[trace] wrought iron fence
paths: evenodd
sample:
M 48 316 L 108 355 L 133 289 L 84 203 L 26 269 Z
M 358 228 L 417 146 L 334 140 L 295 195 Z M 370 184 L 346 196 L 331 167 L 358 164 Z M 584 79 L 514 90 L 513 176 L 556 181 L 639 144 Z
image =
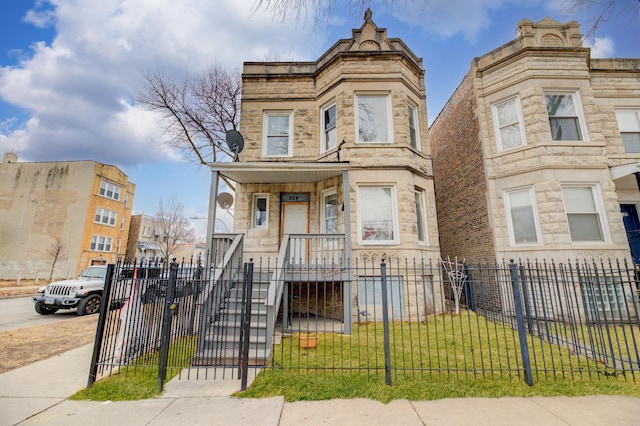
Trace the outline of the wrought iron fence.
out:
M 193 264 L 173 265 L 112 266 L 104 294 L 89 382 L 115 371 L 133 372 L 158 367 L 159 387 L 164 379 L 163 369 L 178 369 L 186 377 L 210 377 L 210 373 L 230 368 L 239 377 L 250 368 L 270 368 L 289 371 L 356 372 L 384 375 L 388 382 L 399 376 L 423 376 L 479 378 L 514 377 L 532 384 L 541 379 L 584 378 L 611 378 L 635 380 L 640 369 L 640 326 L 638 300 L 639 275 L 634 266 L 615 261 L 585 262 L 511 262 L 435 261 L 419 259 L 341 259 L 339 264 L 324 258 L 320 264 L 277 265 L 264 260 L 242 264 L 241 246 L 208 268 Z M 267 294 L 273 285 L 284 290 L 277 314 L 267 316 Z

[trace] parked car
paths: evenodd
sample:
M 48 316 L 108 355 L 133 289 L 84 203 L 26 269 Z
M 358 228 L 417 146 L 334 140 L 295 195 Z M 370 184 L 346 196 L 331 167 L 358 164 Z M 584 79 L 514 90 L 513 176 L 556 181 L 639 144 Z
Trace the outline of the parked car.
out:
M 68 280 L 53 282 L 39 289 L 38 294 L 32 298 L 35 305 L 35 310 L 38 314 L 45 315 L 52 314 L 61 309 L 77 308 L 77 315 L 93 314 L 99 312 L 106 276 L 107 266 L 90 266 L 77 278 Z
M 186 268 L 178 268 L 176 274 L 176 283 L 174 296 L 177 298 L 187 297 L 199 293 L 200 284 L 200 280 L 202 272 L 202 268 Z M 166 270 L 155 279 L 149 280 L 142 294 L 142 303 L 151 303 L 155 301 L 166 297 L 167 288 L 169 280 L 169 270 Z

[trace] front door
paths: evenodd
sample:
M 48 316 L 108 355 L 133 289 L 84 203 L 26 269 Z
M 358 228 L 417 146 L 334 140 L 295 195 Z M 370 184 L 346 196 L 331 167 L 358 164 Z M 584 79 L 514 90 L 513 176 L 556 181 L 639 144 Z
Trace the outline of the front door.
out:
M 622 204 L 620 205 L 623 218 L 623 221 L 627 235 L 632 255 L 635 263 L 640 263 L 640 222 L 635 204 Z
M 281 230 L 280 241 L 287 234 L 304 234 L 308 233 L 308 218 L 309 202 L 281 202 Z M 293 244 L 290 248 L 290 260 L 294 263 L 305 263 L 304 260 L 306 257 L 306 241 L 294 240 Z

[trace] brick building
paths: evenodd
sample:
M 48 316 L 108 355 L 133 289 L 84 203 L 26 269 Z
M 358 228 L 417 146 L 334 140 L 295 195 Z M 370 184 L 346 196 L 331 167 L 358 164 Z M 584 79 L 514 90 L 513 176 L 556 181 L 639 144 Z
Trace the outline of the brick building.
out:
M 135 185 L 129 181 L 127 175 L 114 166 L 91 161 L 43 162 L 19 162 L 15 154 L 5 153 L 0 168 L 0 279 L 33 278 L 48 278 L 52 262 L 51 250 L 57 246 L 61 255 L 56 263 L 53 278 L 75 276 L 92 264 L 115 263 L 125 252 L 135 189 Z
M 637 261 L 640 253 L 636 243 L 640 229 L 637 213 L 640 203 L 640 59 L 594 59 L 583 45 L 577 22 L 560 23 L 546 18 L 538 22 L 520 20 L 514 40 L 472 61 L 469 71 L 430 128 L 441 249 L 443 256 L 506 258 L 630 258 L 631 251 Z

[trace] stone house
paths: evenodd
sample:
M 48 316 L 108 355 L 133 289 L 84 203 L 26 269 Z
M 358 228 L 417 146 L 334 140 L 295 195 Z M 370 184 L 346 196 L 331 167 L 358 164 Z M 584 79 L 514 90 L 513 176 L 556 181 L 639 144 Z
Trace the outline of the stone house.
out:
M 430 128 L 441 249 L 443 256 L 457 256 L 462 258 L 529 259 L 552 258 L 557 260 L 602 258 L 639 259 L 640 157 L 640 59 L 596 59 L 590 57 L 591 50 L 583 45 L 578 22 L 561 23 L 546 18 L 536 23 L 526 19 L 519 22 L 515 39 L 472 61 L 468 72 Z
M 129 230 L 128 239 L 125 258 L 129 260 L 135 259 L 139 261 L 142 260 L 149 260 L 158 259 L 162 257 L 160 245 L 161 232 L 156 222 L 156 218 L 145 214 L 131 215 L 131 224 Z
M 237 162 L 211 163 L 216 195 L 219 176 L 235 182 L 235 192 L 233 232 L 244 236 L 244 260 L 277 259 L 286 244 L 289 261 L 330 262 L 378 262 L 382 259 L 425 259 L 437 262 L 440 255 L 432 168 L 428 134 L 423 62 L 400 39 L 388 37 L 386 30 L 375 25 L 368 10 L 361 28 L 352 30 L 352 37 L 338 41 L 314 62 L 246 62 L 242 74 L 242 106 L 240 127 L 244 142 Z M 354 302 L 346 296 L 343 307 L 328 307 L 334 317 L 350 316 L 346 309 Z M 338 293 L 348 293 L 343 283 L 332 282 Z M 328 247 L 340 246 L 337 251 L 318 253 Z
M 36 162 L 19 162 L 15 153 L 5 153 L 0 168 L 0 279 L 14 279 L 19 278 L 34 279 L 41 278 L 48 279 L 52 263 L 52 249 L 57 248 L 61 255 L 56 263 L 53 278 L 76 276 L 90 265 L 114 263 L 125 254 L 135 188 L 126 175 L 116 167 L 92 161 Z

